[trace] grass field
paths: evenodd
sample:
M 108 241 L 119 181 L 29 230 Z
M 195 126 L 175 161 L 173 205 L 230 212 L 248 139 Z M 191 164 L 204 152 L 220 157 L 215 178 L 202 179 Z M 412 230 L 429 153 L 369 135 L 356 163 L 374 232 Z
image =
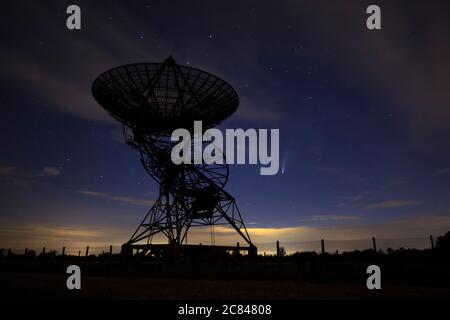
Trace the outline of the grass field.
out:
M 364 284 L 348 284 L 340 283 L 326 284 L 292 281 L 279 281 L 211 280 L 132 278 L 110 277 L 83 277 L 81 290 L 67 290 L 65 282 L 67 278 L 63 275 L 17 273 L 1 273 L 0 278 L 0 299 L 130 299 L 212 299 L 216 300 L 227 299 L 450 299 L 450 288 L 438 288 L 419 286 L 410 286 L 386 285 L 380 290 L 368 290 Z

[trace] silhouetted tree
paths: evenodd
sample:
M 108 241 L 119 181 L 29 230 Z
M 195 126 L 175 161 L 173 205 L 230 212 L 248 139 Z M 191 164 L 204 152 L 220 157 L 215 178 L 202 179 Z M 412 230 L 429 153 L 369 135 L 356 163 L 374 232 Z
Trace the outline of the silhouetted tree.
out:
M 449 231 L 443 236 L 439 236 L 437 240 L 436 247 L 441 251 L 448 253 L 450 253 L 450 231 Z

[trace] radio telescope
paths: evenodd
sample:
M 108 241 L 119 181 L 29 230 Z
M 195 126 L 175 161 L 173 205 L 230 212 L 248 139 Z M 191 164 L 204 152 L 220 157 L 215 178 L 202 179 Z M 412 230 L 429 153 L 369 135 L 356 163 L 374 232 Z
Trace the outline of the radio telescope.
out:
M 92 93 L 95 99 L 109 114 L 123 125 L 123 132 L 126 143 L 139 152 L 141 161 L 146 171 L 159 185 L 159 196 L 128 242 L 122 246 L 122 253 L 132 255 L 135 251 L 143 255 L 164 253 L 169 248 L 183 248 L 192 249 L 197 246 L 184 244 L 191 226 L 211 226 L 211 230 L 217 225 L 231 226 L 247 243 L 248 247 L 201 246 L 224 250 L 247 251 L 249 255 L 256 255 L 257 251 L 250 238 L 234 198 L 224 190 L 228 177 L 229 169 L 227 164 L 185 164 L 175 165 L 171 160 L 171 149 L 177 143 L 170 140 L 173 129 L 183 128 L 192 132 L 195 119 L 202 121 L 203 130 L 214 127 L 236 111 L 239 101 L 236 91 L 227 83 L 218 77 L 198 69 L 177 65 L 174 58 L 170 57 L 161 63 L 142 63 L 119 66 L 103 73 L 95 79 L 92 88 Z M 156 234 L 162 234 L 168 239 L 168 245 L 153 244 L 152 240 Z

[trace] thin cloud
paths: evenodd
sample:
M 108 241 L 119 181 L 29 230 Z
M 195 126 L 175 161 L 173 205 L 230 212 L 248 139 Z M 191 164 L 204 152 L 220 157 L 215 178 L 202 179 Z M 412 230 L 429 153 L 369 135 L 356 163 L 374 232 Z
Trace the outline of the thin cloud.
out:
M 332 222 L 351 221 L 356 221 L 362 219 L 358 216 L 352 215 L 312 215 L 314 216 L 307 217 L 301 220 L 301 221 L 306 222 Z
M 450 167 L 449 167 L 447 168 L 446 168 L 436 171 L 431 175 L 434 177 L 436 177 L 445 175 L 450 174 Z
M 154 48 L 149 55 L 149 41 L 144 42 L 131 38 L 130 34 L 136 34 L 136 30 L 146 30 L 146 38 L 156 40 L 156 36 L 150 31 L 145 20 L 139 21 L 133 16 L 123 14 L 125 4 L 113 4 L 108 8 L 109 14 L 103 10 L 98 10 L 98 5 L 93 3 L 84 9 L 88 12 L 95 9 L 97 21 L 107 21 L 109 15 L 117 14 L 122 17 L 120 26 L 99 24 L 96 29 L 102 37 L 96 39 L 92 36 L 74 37 L 67 41 L 58 41 L 58 52 L 75 52 L 79 55 L 89 55 L 89 58 L 71 62 L 72 56 L 62 59 L 58 56 L 53 56 L 54 52 L 49 49 L 54 47 L 49 45 L 42 48 L 47 54 L 39 59 L 32 55 L 29 55 L 26 48 L 17 47 L 13 49 L 3 50 L 0 54 L 0 59 L 9 62 L 3 66 L 1 77 L 14 85 L 19 86 L 24 93 L 34 96 L 38 101 L 60 113 L 91 121 L 111 123 L 115 122 L 95 101 L 91 95 L 91 85 L 96 76 L 109 68 L 135 60 L 150 59 L 156 54 Z M 51 24 L 39 24 L 40 20 L 53 19 L 55 6 L 51 5 L 43 6 L 33 5 L 33 15 L 27 16 L 28 20 L 38 24 L 54 38 L 59 39 L 66 39 L 67 35 L 65 28 L 51 28 Z M 166 47 L 162 39 L 158 39 L 158 51 L 164 52 Z M 114 51 L 110 49 L 111 39 L 114 39 L 113 44 L 121 43 Z M 77 67 L 72 67 L 75 62 Z
M 265 122 L 269 122 L 278 121 L 283 118 L 283 114 L 280 111 L 281 108 L 277 108 L 276 103 L 266 104 L 268 103 L 255 103 L 255 101 L 251 101 L 245 97 L 241 97 L 239 107 L 236 113 L 236 117 L 242 120 L 256 122 L 261 121 Z
M 12 166 L 0 166 L 0 175 L 7 176 L 13 175 L 15 173 L 16 167 Z
M 87 196 L 99 198 L 126 203 L 131 205 L 140 206 L 151 207 L 155 202 L 155 200 L 141 199 L 131 197 L 123 196 L 112 195 L 107 193 L 100 192 L 88 190 L 77 190 L 76 192 Z
M 363 199 L 364 196 L 362 195 L 354 195 L 350 196 L 340 196 L 336 197 L 336 199 L 346 201 L 353 202 L 357 202 Z
M 27 247 L 31 249 L 37 249 L 45 246 L 49 249 L 59 249 L 63 246 L 75 247 L 96 246 L 106 246 L 112 243 L 120 243 L 127 239 L 129 231 L 121 229 L 109 227 L 102 228 L 84 227 L 50 226 L 46 225 L 27 225 L 20 227 L 4 226 L 0 227 L 0 243 L 18 249 L 23 249 Z
M 331 40 L 335 53 L 330 56 L 341 69 L 344 79 L 348 75 L 347 81 L 379 96 L 383 96 L 390 102 L 386 103 L 393 111 L 397 111 L 407 116 L 412 122 L 411 129 L 414 134 L 433 132 L 442 128 L 447 128 L 450 119 L 449 104 L 449 84 L 448 77 L 449 61 L 442 58 L 449 55 L 450 49 L 444 35 L 441 31 L 448 29 L 448 20 L 434 10 L 439 10 L 437 6 L 422 6 L 421 17 L 435 13 L 437 18 L 424 23 L 421 27 L 428 36 L 426 46 L 415 47 L 411 52 L 409 39 L 404 36 L 409 30 L 411 16 L 403 10 L 397 10 L 401 4 L 389 1 L 390 12 L 394 12 L 395 18 L 390 20 L 391 24 L 390 32 L 378 37 L 367 37 L 367 32 L 354 32 L 350 38 L 347 32 L 356 17 L 360 17 L 359 7 L 349 3 L 345 5 L 335 2 L 311 6 L 303 10 L 310 10 L 311 17 L 320 16 L 322 19 L 314 19 L 310 22 L 327 20 L 330 24 L 316 25 L 312 29 L 321 38 L 325 32 L 329 32 L 328 25 L 334 25 L 335 36 Z M 421 63 L 415 63 L 419 58 Z
M 316 166 L 314 167 L 316 170 L 327 174 L 341 179 L 346 180 L 353 183 L 363 183 L 366 181 L 362 177 L 356 174 L 351 173 L 340 170 L 332 167 L 322 165 L 320 166 Z
M 305 250 L 304 242 L 317 242 L 324 238 L 327 243 L 334 241 L 347 241 L 348 245 L 346 249 L 351 250 L 356 249 L 350 242 L 363 239 L 367 241 L 367 249 L 371 244 L 370 238 L 376 236 L 377 240 L 390 239 L 397 239 L 402 241 L 406 247 L 415 245 L 414 239 L 421 239 L 428 244 L 429 235 L 440 236 L 450 230 L 450 215 L 421 214 L 423 215 L 414 215 L 373 224 L 366 224 L 316 227 L 306 226 L 278 227 L 280 228 L 251 227 L 247 228 L 252 240 L 257 246 L 261 244 L 274 243 L 278 240 L 282 243 L 293 243 L 292 251 Z M 112 244 L 120 244 L 128 239 L 130 231 L 126 228 L 122 228 L 107 226 L 99 228 L 90 226 L 82 227 L 53 226 L 36 224 L 19 227 L 0 226 L 0 242 L 4 247 L 21 248 L 33 248 L 45 245 L 49 248 L 60 248 L 64 245 L 73 247 L 92 246 L 108 246 Z M 242 241 L 233 228 L 221 226 L 215 226 L 215 232 L 216 244 L 234 244 L 238 241 Z M 190 244 L 206 242 L 210 239 L 211 231 L 209 227 L 197 227 L 190 230 L 188 240 Z M 167 240 L 156 234 L 155 243 L 163 243 Z
M 51 166 L 47 166 L 49 167 L 44 167 L 43 171 L 43 175 L 48 176 L 59 176 L 61 174 L 61 170 L 57 167 Z
M 61 175 L 61 171 L 58 167 L 54 166 L 47 166 L 43 168 L 39 171 L 29 172 L 25 172 L 17 170 L 17 168 L 13 166 L 0 166 L 0 176 L 4 177 L 5 181 L 9 182 L 17 186 L 27 186 L 35 184 L 46 184 L 49 182 L 44 178 L 49 177 L 56 177 Z
M 293 241 L 311 241 L 323 239 L 336 240 L 345 240 L 368 239 L 374 236 L 386 239 L 393 238 L 409 238 L 422 237 L 426 238 L 431 234 L 440 235 L 450 230 L 450 215 L 443 215 L 424 214 L 420 215 L 413 215 L 398 219 L 394 219 L 369 225 L 365 224 L 351 225 L 315 227 L 307 226 L 301 226 L 274 228 L 248 227 L 247 229 L 254 242 L 268 242 L 277 240 L 290 242 Z M 230 228 L 224 227 L 216 227 L 215 234 L 232 235 L 234 231 Z
M 408 180 L 395 180 L 388 183 L 384 186 L 384 189 L 388 188 L 392 188 L 399 187 L 404 185 L 409 184 L 413 182 L 414 181 L 410 179 Z
M 386 200 L 388 201 L 383 201 L 375 203 L 370 204 L 365 207 L 368 209 L 379 209 L 396 208 L 410 206 L 416 206 L 422 204 L 422 202 L 413 200 Z

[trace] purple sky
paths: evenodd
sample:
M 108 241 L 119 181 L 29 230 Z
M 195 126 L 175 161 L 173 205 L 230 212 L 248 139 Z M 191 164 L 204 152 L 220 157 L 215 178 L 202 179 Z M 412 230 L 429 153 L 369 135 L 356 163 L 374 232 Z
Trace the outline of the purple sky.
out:
M 365 26 L 367 1 L 75 1 L 82 9 L 82 31 L 68 31 L 65 27 L 67 1 L 12 1 L 3 5 L 0 32 L 2 38 L 0 54 L 2 59 L 0 100 L 2 106 L 0 148 L 0 247 L 102 244 L 125 242 L 145 214 L 157 194 L 157 186 L 144 171 L 135 152 L 122 141 L 120 128 L 92 98 L 90 88 L 97 74 L 116 66 L 136 62 L 160 62 L 171 54 L 178 63 L 206 70 L 223 78 L 235 88 L 240 98 L 239 110 L 222 124 L 220 128 L 280 128 L 280 155 L 286 174 L 274 176 L 259 176 L 259 166 L 232 166 L 226 190 L 235 196 L 251 235 L 257 243 L 280 241 L 291 242 L 325 239 L 426 238 L 431 234 L 439 235 L 450 229 L 450 87 L 449 3 L 445 1 L 376 1 L 382 11 L 382 31 L 368 31 Z M 223 242 L 233 241 L 223 229 Z M 201 241 L 200 230 L 191 239 Z

